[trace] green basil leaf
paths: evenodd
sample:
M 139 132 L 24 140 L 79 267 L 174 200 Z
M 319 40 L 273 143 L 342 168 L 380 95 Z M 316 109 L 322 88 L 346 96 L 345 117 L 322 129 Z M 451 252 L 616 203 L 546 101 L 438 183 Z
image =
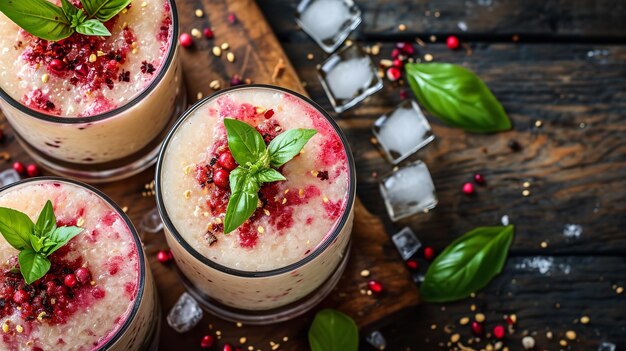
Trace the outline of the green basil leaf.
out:
M 513 237 L 514 227 L 510 225 L 505 227 L 498 226 L 494 227 L 479 227 L 463 235 L 450 244 L 432 263 L 429 267 L 421 287 L 421 295 L 424 300 L 430 302 L 447 302 L 462 299 L 484 287 L 501 271 L 505 263 Z
M 256 129 L 244 122 L 238 120 L 226 118 L 224 120 L 224 124 L 227 132 L 228 144 L 232 155 L 239 165 L 246 166 L 254 165 L 259 160 L 264 157 L 264 155 L 267 151 L 265 143 L 262 136 Z
M 37 280 L 41 278 L 49 271 L 51 264 L 49 260 L 42 255 L 37 253 L 31 249 L 27 249 L 20 252 L 18 256 L 18 260 L 20 267 L 20 271 L 25 280 L 27 284 L 30 284 Z
M 359 342 L 358 329 L 353 319 L 343 313 L 330 309 L 324 309 L 317 313 L 311 326 L 308 333 L 309 344 L 312 351 L 357 351 Z
M 286 179 L 281 173 L 276 170 L 272 168 L 269 168 L 262 170 L 257 173 L 257 177 L 258 181 L 262 183 L 266 183 L 286 180 Z
M 91 19 L 83 22 L 78 25 L 75 29 L 78 33 L 85 35 L 94 36 L 110 36 L 111 34 L 107 28 L 105 27 L 103 23 L 95 19 Z
M 45 0 L 4 0 L 0 2 L 0 11 L 19 26 L 31 34 L 42 39 L 53 41 L 57 41 L 68 37 L 74 33 L 69 20 L 64 13 L 61 7 L 56 6 L 50 2 Z
M 270 162 L 273 167 L 277 168 L 289 161 L 299 153 L 305 145 L 318 131 L 311 129 L 292 129 L 280 134 L 270 142 L 269 146 Z
M 35 252 L 41 252 L 45 245 L 45 242 L 50 240 L 47 240 L 47 237 L 41 237 L 34 235 L 29 235 L 31 247 Z
M 95 18 L 102 22 L 105 22 L 111 19 L 125 8 L 131 3 L 131 0 L 80 0 L 81 3 L 88 14 L 90 19 Z
M 68 1 L 70 0 L 61 0 L 61 8 L 65 16 L 70 22 L 71 27 L 73 28 L 77 26 L 80 22 L 76 21 L 79 19 L 78 13 L 83 11 L 81 11 Z
M 227 234 L 233 231 L 246 221 L 255 211 L 259 200 L 258 193 L 260 187 L 254 176 L 248 173 L 238 175 L 235 185 L 232 184 L 232 178 L 228 178 L 231 180 L 231 195 L 228 203 L 224 221 L 224 233 Z
M 34 229 L 34 224 L 30 218 L 25 214 L 19 211 L 8 208 L 0 207 L 0 232 L 9 244 L 18 250 L 22 250 L 27 248 L 31 248 L 30 236 Z
M 44 253 L 47 257 L 48 256 L 71 240 L 74 237 L 82 232 L 83 228 L 71 226 L 66 226 L 62 227 L 59 227 L 54 230 L 48 238 L 51 241 L 55 243 L 54 245 L 47 248 Z
M 511 129 L 511 123 L 504 109 L 482 80 L 472 72 L 460 66 L 446 63 L 420 63 L 405 65 L 407 79 L 413 92 L 421 104 L 434 115 L 450 125 L 472 132 L 497 132 Z
M 56 229 L 56 218 L 51 201 L 49 199 L 40 213 L 36 223 L 34 227 L 34 233 L 36 237 L 46 236 L 52 232 Z M 40 250 L 35 248 L 35 252 Z

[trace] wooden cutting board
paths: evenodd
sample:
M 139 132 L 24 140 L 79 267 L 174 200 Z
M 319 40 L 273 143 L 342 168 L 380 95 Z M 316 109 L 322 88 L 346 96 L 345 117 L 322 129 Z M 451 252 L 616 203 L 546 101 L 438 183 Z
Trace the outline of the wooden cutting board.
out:
M 209 84 L 217 80 L 222 87 L 228 87 L 231 75 L 238 74 L 256 83 L 275 84 L 305 94 L 305 90 L 281 47 L 254 1 L 250 0 L 178 0 L 177 4 L 182 31 L 189 32 L 194 28 L 201 30 L 209 26 L 214 30 L 215 40 L 195 39 L 193 48 L 181 50 L 189 103 L 197 102 L 199 93 L 205 96 L 213 92 Z M 355 219 L 351 257 L 345 272 L 337 288 L 318 306 L 337 309 L 353 317 L 361 329 L 370 329 L 403 311 L 418 305 L 418 291 L 379 219 L 371 215 L 357 199 L 355 207 Z M 201 323 L 188 333 L 178 334 L 166 324 L 165 316 L 184 290 L 172 266 L 161 265 L 156 259 L 157 250 L 166 248 L 164 236 L 161 232 L 156 234 L 144 234 L 144 240 L 151 267 L 156 279 L 163 311 L 160 350 L 198 350 L 202 336 L 208 334 L 222 334 L 213 350 L 221 350 L 224 343 L 240 346 L 240 338 L 247 338 L 241 350 L 247 350 L 249 346 L 254 346 L 254 350 L 271 350 L 270 341 L 280 344 L 280 350 L 308 350 L 307 332 L 315 311 L 295 320 L 270 326 L 240 326 L 206 314 Z M 146 192 L 146 187 L 154 178 L 154 167 L 127 180 L 97 186 L 122 206 L 127 206 L 129 215 L 139 229 L 142 216 L 155 207 L 155 198 Z M 10 168 L 13 161 L 31 162 L 19 145 L 5 121 L 4 130 L 6 136 L 1 148 L 12 156 L 1 168 Z M 371 277 L 383 283 L 386 292 L 378 297 L 362 294 L 361 289 L 367 289 L 367 278 L 361 277 L 360 272 L 364 269 L 371 270 Z M 218 58 L 211 53 L 212 47 L 226 42 L 230 48 Z M 235 61 L 231 63 L 226 59 L 226 52 L 235 54 Z M 203 9 L 203 17 L 195 17 L 195 9 Z M 231 13 L 237 17 L 236 23 L 231 24 L 228 17 Z M 284 67 L 277 72 L 277 65 Z

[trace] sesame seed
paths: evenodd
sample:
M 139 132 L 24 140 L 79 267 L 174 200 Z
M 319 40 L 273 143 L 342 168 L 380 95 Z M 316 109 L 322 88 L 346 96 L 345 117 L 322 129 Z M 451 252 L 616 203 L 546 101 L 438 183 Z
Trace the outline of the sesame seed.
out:
M 327 196 L 324 195 L 322 199 L 324 203 L 328 203 L 329 202 L 329 198 L 328 200 Z
M 226 57 L 227 57 L 227 60 L 232 63 L 233 62 L 235 61 L 235 55 L 231 52 L 229 52 Z
M 221 86 L 219 80 L 212 80 L 209 85 L 211 89 L 215 90 L 219 90 Z
M 97 61 L 97 55 L 95 54 L 91 54 L 89 57 L 89 62 L 93 63 Z
M 405 31 L 407 28 L 405 24 L 399 24 L 398 26 L 398 30 L 401 31 Z
M 224 50 L 228 50 L 229 48 L 229 44 L 225 42 L 226 43 L 222 43 L 221 45 L 221 49 Z
M 143 2 L 141 5 L 141 7 L 145 8 L 145 6 L 146 8 L 148 4 L 147 3 L 147 2 Z
M 362 270 L 360 273 L 361 277 L 369 277 L 370 275 L 370 271 L 366 269 Z
M 433 59 L 433 55 L 431 54 L 425 54 L 424 56 L 424 60 L 428 62 L 432 61 Z
M 37 317 L 38 320 L 41 321 L 43 320 L 43 318 L 46 314 L 47 313 L 42 311 Z
M 312 53 L 308 53 L 307 55 L 307 59 L 309 60 L 313 60 L 314 58 L 314 54 Z
M 475 311 L 476 309 L 476 305 L 472 304 L 470 307 L 471 312 L 472 311 Z
M 548 247 L 548 243 L 544 241 L 540 243 L 540 245 L 542 248 L 546 248 Z
M 522 193 L 523 196 L 526 197 L 530 196 L 530 191 L 528 190 L 523 190 Z
M 542 127 L 542 123 L 543 125 L 542 121 L 538 120 L 536 120 L 534 125 L 536 125 L 534 126 L 538 128 Z
M 481 313 L 477 313 L 475 316 L 475 320 L 480 323 L 484 322 L 485 320 L 485 315 Z
M 197 95 L 197 100 L 199 100 L 203 98 L 203 94 L 202 92 L 198 92 Z
M 257 231 L 262 234 L 264 233 L 264 227 L 262 226 L 258 226 Z
M 530 182 L 527 181 L 523 183 L 523 187 L 526 188 L 530 187 Z
M 85 221 L 83 217 L 80 217 L 77 221 L 76 225 L 79 227 L 82 227 L 80 226 L 84 225 Z
M 575 340 L 577 336 L 575 332 L 571 330 L 567 330 L 565 334 L 566 338 L 570 340 Z
M 616 289 L 616 293 L 618 294 L 622 294 L 624 292 L 624 288 L 622 287 L 617 287 Z
M 431 330 L 436 330 L 437 329 L 437 325 L 436 324 L 432 324 L 431 326 Z
M 184 195 L 185 198 L 188 199 L 190 198 L 191 194 L 191 190 L 185 190 Z
M 9 330 L 9 325 L 6 323 L 5 322 L 2 326 L 2 328 L 3 332 L 7 333 Z
M 468 317 L 464 317 L 460 319 L 459 322 L 460 325 L 467 325 L 469 323 L 469 319 Z
M 133 49 L 132 50 L 132 54 L 137 54 L 139 50 L 137 49 L 139 48 L 135 48 Z
M 221 54 L 222 50 L 218 46 L 214 46 L 212 49 L 212 51 L 213 55 L 217 57 L 221 56 Z
M 97 54 L 98 57 L 104 56 L 107 54 L 104 52 L 99 50 L 98 49 Z
M 590 318 L 587 316 L 582 316 L 580 319 L 581 324 L 588 324 L 590 322 Z
M 247 338 L 245 337 L 241 337 L 239 340 L 240 344 L 245 344 L 247 340 Z
M 196 38 L 200 38 L 202 37 L 202 33 L 197 28 L 193 28 L 190 33 L 191 33 L 192 36 Z
M 17 325 L 16 327 L 16 331 L 19 333 L 21 333 L 25 330 L 24 329 L 21 325 Z
M 566 340 L 560 340 L 559 343 L 562 347 L 566 347 L 568 343 L 567 342 Z
M 41 78 L 41 80 L 43 83 L 47 83 L 49 80 L 49 75 L 48 73 L 44 73 Z
M 271 347 L 272 350 L 277 350 L 280 346 L 280 344 L 276 344 L 272 346 Z
M 204 13 L 203 14 L 203 10 L 199 9 L 196 9 L 195 12 L 195 16 L 199 18 L 202 17 L 203 17 Z
M 284 341 L 282 342 L 287 342 L 288 341 L 288 337 L 286 336 L 285 337 L 284 336 L 282 340 Z
M 123 208 L 122 206 L 122 210 L 125 214 L 128 210 L 128 206 L 124 206 Z
M 266 209 L 263 210 L 265 215 L 270 216 L 270 211 Z
M 452 335 L 451 334 L 450 341 L 453 343 L 455 343 L 459 341 L 460 339 L 460 334 L 456 333 Z
M 371 54 L 375 56 L 379 54 L 380 52 L 380 45 L 376 45 L 372 46 L 371 50 Z
M 221 334 L 221 332 L 222 331 L 218 330 L 214 333 L 218 336 L 222 335 Z
M 304 189 L 299 189 L 298 193 L 299 197 L 303 197 L 305 192 Z

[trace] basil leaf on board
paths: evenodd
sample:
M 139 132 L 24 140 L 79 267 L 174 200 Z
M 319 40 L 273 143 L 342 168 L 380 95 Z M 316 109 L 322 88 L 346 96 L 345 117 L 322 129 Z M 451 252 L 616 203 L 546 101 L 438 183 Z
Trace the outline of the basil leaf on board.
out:
M 272 166 L 277 168 L 289 161 L 301 151 L 305 145 L 318 131 L 311 129 L 292 129 L 280 134 L 270 142 L 269 146 L 270 162 Z
M 36 223 L 34 227 L 34 234 L 40 237 L 49 233 L 55 230 L 56 226 L 56 217 L 54 213 L 52 204 L 50 200 L 48 200 L 39 215 Z M 34 250 L 38 251 L 37 249 Z
M 265 143 L 262 136 L 256 129 L 244 122 L 233 119 L 225 118 L 224 123 L 227 133 L 229 148 L 233 157 L 239 165 L 246 166 L 254 165 L 258 160 L 262 158 L 267 151 Z
M 447 302 L 462 299 L 484 287 L 501 271 L 505 263 L 513 237 L 514 225 L 504 227 L 500 226 L 488 227 L 478 227 L 456 239 L 435 259 L 429 267 L 421 287 L 421 295 L 426 302 Z
M 95 19 L 91 19 L 83 22 L 78 25 L 75 29 L 78 33 L 85 35 L 96 36 L 110 36 L 111 34 L 107 28 L 105 27 L 103 23 Z
M 9 244 L 19 251 L 27 248 L 31 248 L 30 240 L 30 236 L 34 229 L 34 223 L 25 213 L 8 208 L 0 207 L 0 232 Z
M 83 228 L 70 226 L 63 226 L 55 229 L 49 236 L 49 240 L 55 243 L 54 246 L 49 247 L 44 251 L 45 256 L 48 256 L 57 250 L 83 231 Z
M 88 14 L 90 19 L 95 18 L 101 22 L 105 22 L 111 19 L 125 8 L 131 3 L 131 0 L 79 0 Z
M 67 38 L 74 33 L 69 20 L 61 7 L 56 6 L 50 2 L 45 0 L 4 0 L 0 2 L 0 11 L 15 23 L 29 33 L 42 39 L 55 41 Z
M 266 169 L 261 171 L 257 173 L 257 178 L 259 182 L 266 183 L 286 180 L 286 179 L 281 173 L 276 170 L 272 168 L 268 168 Z
M 312 351 L 357 351 L 359 342 L 358 329 L 353 319 L 343 313 L 330 309 L 324 309 L 317 313 L 309 330 L 308 334 L 309 344 Z
M 511 123 L 502 106 L 482 80 L 472 72 L 458 65 L 443 63 L 410 63 L 405 66 L 407 78 L 413 92 L 421 104 L 434 115 L 450 125 L 472 132 L 497 132 L 511 129 Z
M 27 249 L 21 251 L 18 256 L 18 260 L 20 267 L 20 271 L 25 280 L 27 284 L 30 284 L 37 280 L 41 278 L 47 273 L 50 268 L 51 264 L 49 260 L 41 254 L 37 253 L 31 249 Z

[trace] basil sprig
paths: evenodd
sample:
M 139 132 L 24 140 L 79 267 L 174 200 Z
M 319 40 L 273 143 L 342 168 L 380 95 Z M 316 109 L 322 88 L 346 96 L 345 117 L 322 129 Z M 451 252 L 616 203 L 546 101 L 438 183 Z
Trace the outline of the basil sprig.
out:
M 451 126 L 458 127 L 471 132 L 481 132 L 486 133 L 503 131 L 511 129 L 511 123 L 502 106 L 482 80 L 472 72 L 458 65 L 443 63 L 414 63 L 405 66 L 408 81 L 413 92 L 421 104 L 431 113 Z
M 51 41 L 56 41 L 64 39 L 70 36 L 75 32 L 85 35 L 96 36 L 110 36 L 111 34 L 103 23 L 109 20 L 129 5 L 132 0 L 80 0 L 84 9 L 79 9 L 67 0 L 61 0 L 61 7 L 57 6 L 46 0 L 2 0 L 0 4 L 0 11 L 26 31 L 39 38 Z
M 474 292 L 486 286 L 501 271 L 504 266 L 513 237 L 514 227 L 510 225 L 505 227 L 500 226 L 490 227 L 478 227 L 456 239 L 437 257 L 429 267 L 421 287 L 421 295 L 424 300 L 430 302 L 447 302 L 465 298 Z
M 305 145 L 318 131 L 311 129 L 294 129 L 281 133 L 266 146 L 262 136 L 256 129 L 244 122 L 238 120 L 226 118 L 224 122 L 227 134 L 229 150 L 239 166 L 231 172 L 229 178 L 231 194 L 224 219 L 224 233 L 230 233 L 246 221 L 255 212 L 259 200 L 258 192 L 262 184 L 271 182 L 287 180 L 284 176 L 275 169 L 283 165 L 297 155 Z
M 56 227 L 56 219 L 51 202 L 48 199 L 35 224 L 25 213 L 10 208 L 0 207 L 0 233 L 11 246 L 20 251 L 18 255 L 18 260 L 20 267 L 20 271 L 26 283 L 30 284 L 44 276 L 50 268 L 51 264 L 47 257 L 63 246 L 82 231 L 81 227 L 70 226 Z
M 309 344 L 312 351 L 354 351 L 358 350 L 359 339 L 357 326 L 353 319 L 343 313 L 330 309 L 324 309 L 317 313 L 311 326 L 308 333 Z

